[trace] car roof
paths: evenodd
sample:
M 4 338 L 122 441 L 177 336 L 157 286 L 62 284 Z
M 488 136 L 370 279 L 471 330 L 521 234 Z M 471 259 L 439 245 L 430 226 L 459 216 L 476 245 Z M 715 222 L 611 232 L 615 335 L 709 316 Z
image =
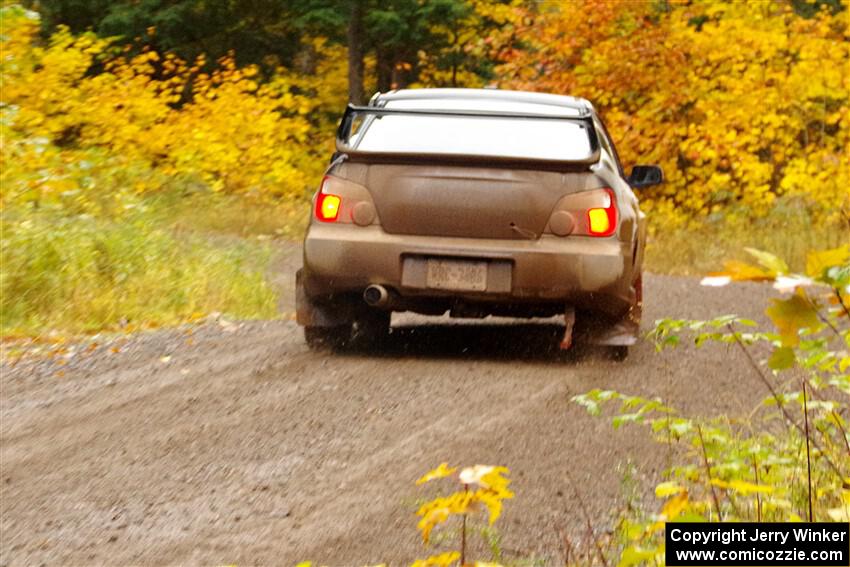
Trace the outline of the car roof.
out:
M 571 96 L 521 91 L 489 89 L 437 88 L 429 89 L 408 89 L 392 91 L 385 93 L 376 93 L 369 102 L 370 106 L 378 106 L 392 108 L 419 109 L 490 110 L 508 112 L 532 112 L 538 114 L 573 116 L 592 114 L 594 109 L 590 102 L 584 99 Z

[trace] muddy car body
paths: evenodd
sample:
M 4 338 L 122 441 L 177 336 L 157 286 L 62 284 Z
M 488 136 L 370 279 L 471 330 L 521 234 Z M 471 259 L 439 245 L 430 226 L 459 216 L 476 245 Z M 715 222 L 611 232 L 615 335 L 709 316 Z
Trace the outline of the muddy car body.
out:
M 421 89 L 378 94 L 365 107 L 348 107 L 338 130 L 337 151 L 313 200 L 313 211 L 304 242 L 304 265 L 297 275 L 297 317 L 311 346 L 340 345 L 359 335 L 373 340 L 388 332 L 391 311 L 412 311 L 429 315 L 543 317 L 565 314 L 566 328 L 564 344 L 568 348 L 575 314 L 605 331 L 594 340 L 623 349 L 632 342 L 640 305 L 645 221 L 632 188 L 661 182 L 661 170 L 653 166 L 637 167 L 626 177 L 602 122 L 588 101 L 566 96 L 509 91 L 462 89 Z

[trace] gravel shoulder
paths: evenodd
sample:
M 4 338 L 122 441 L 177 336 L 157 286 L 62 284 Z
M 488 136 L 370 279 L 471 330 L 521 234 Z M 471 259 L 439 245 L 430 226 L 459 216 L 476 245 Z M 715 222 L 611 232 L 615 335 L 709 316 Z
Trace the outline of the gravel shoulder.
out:
M 115 338 L 67 356 L 23 360 L 0 367 L 0 564 L 130 565 L 134 564 L 291 564 L 304 559 L 327 565 L 399 564 L 427 555 L 415 530 L 417 502 L 431 493 L 412 482 L 438 463 L 508 465 L 517 497 L 507 503 L 499 528 L 507 557 L 536 557 L 555 565 L 561 558 L 561 532 L 583 538 L 584 522 L 566 474 L 573 479 L 600 530 L 608 524 L 610 512 L 623 502 L 623 475 L 628 463 L 635 464 L 638 491 L 650 504 L 652 483 L 671 460 L 666 448 L 651 442 L 646 431 L 634 427 L 614 432 L 608 420 L 590 417 L 569 398 L 596 387 L 661 398 L 688 414 L 748 415 L 765 395 L 736 349 L 686 347 L 657 355 L 648 343 L 638 345 L 624 364 L 589 356 L 560 361 L 540 351 L 554 330 L 544 325 L 398 317 L 390 346 L 381 354 L 352 353 L 336 355 L 309 352 L 291 315 L 293 270 L 300 262 L 297 246 L 286 247 L 277 268 L 283 292 L 281 320 L 250 322 L 211 321 L 202 325 Z M 645 325 L 660 317 L 705 317 L 729 312 L 758 318 L 771 288 L 753 283 L 718 289 L 701 288 L 694 278 L 649 275 L 645 284 Z

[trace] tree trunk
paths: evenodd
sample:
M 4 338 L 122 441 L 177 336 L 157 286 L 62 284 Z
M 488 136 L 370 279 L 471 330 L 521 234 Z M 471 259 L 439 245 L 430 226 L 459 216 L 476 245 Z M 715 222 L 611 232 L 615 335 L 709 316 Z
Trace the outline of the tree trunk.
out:
M 390 54 L 383 50 L 378 50 L 376 56 L 377 90 L 381 92 L 386 92 L 392 89 L 394 62 Z
M 348 68 L 349 102 L 359 105 L 364 103 L 364 89 L 363 85 L 364 75 L 363 50 L 363 11 L 362 0 L 351 0 L 350 18 L 347 32 L 348 48 Z

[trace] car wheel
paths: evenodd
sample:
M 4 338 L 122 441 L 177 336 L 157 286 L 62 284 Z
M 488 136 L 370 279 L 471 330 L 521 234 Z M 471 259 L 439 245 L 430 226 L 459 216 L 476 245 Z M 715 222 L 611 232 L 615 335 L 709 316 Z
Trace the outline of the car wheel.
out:
M 379 311 L 375 310 L 361 315 L 355 320 L 354 327 L 354 340 L 357 344 L 368 348 L 380 345 L 390 333 L 391 312 L 387 311 Z
M 326 327 L 304 326 L 304 334 L 308 347 L 312 350 L 322 350 L 329 349 L 336 350 L 342 348 L 350 341 L 352 329 L 350 325 L 341 325 L 343 326 Z

